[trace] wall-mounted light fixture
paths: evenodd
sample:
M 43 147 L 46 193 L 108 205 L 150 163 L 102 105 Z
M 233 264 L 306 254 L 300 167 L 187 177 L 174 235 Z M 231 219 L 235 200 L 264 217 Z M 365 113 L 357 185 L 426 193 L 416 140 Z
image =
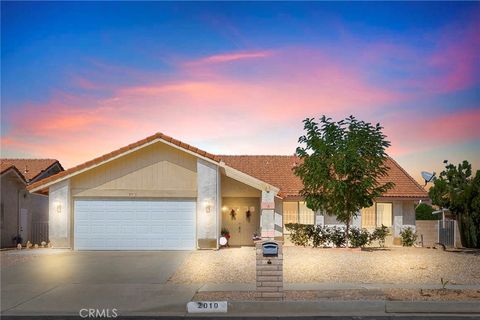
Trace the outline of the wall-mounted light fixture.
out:
M 60 201 L 55 201 L 54 203 L 54 207 L 57 213 L 61 213 L 62 211 L 62 206 Z
M 208 213 L 210 213 L 211 212 L 212 202 L 210 199 L 205 199 L 203 203 L 205 208 L 205 212 Z

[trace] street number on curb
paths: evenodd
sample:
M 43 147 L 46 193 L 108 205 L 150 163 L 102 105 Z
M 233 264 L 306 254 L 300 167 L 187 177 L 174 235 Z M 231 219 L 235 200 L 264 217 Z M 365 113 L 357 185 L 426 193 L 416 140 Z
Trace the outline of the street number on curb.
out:
M 187 303 L 187 309 L 188 313 L 226 313 L 227 311 L 227 305 L 228 305 L 227 301 L 192 301 Z

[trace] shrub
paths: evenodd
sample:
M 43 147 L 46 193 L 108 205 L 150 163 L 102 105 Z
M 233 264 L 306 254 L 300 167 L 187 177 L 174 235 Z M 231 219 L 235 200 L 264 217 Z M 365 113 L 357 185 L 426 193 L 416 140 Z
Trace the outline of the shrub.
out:
M 309 225 L 305 225 L 296 223 L 290 223 L 285 225 L 285 227 L 289 232 L 290 230 L 290 240 L 291 240 L 293 244 L 300 246 L 307 246 L 309 243 L 310 238 L 312 234 L 311 230 L 308 229 Z
M 388 227 L 387 227 L 382 224 L 382 226 L 380 227 L 376 227 L 375 229 L 372 233 L 370 237 L 370 241 L 373 241 L 378 240 L 380 247 L 384 247 L 385 245 L 385 237 L 389 235 L 389 231 Z
M 402 245 L 405 246 L 412 247 L 415 242 L 417 238 L 417 234 L 414 231 L 412 227 L 405 227 L 400 233 L 401 238 L 402 242 Z
M 316 226 L 312 236 L 311 238 L 313 247 L 315 247 L 324 246 L 330 239 L 331 234 L 330 236 L 331 231 L 329 227 Z
M 344 228 L 334 227 L 331 229 L 330 236 L 330 241 L 337 247 L 341 247 L 345 245 L 346 243 L 345 235 L 345 231 Z
M 370 236 L 369 232 L 365 229 L 361 229 L 354 227 L 350 229 L 350 232 L 348 237 L 351 246 L 356 248 L 359 247 L 363 247 L 369 243 L 370 241 Z

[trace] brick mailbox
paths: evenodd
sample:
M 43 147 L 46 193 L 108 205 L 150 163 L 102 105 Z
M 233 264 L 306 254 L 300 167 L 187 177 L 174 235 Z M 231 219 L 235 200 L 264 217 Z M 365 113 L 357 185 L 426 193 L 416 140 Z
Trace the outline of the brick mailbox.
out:
M 264 240 L 256 242 L 256 298 L 260 300 L 267 300 L 272 301 L 279 300 L 283 300 L 284 296 L 283 287 L 283 245 L 281 241 Z

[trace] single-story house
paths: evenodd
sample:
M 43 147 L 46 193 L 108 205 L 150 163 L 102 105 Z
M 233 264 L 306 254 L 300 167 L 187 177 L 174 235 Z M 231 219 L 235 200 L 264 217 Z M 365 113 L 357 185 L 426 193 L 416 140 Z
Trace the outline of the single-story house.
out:
M 72 248 L 76 250 L 187 250 L 209 248 L 217 248 L 222 227 L 230 231 L 230 245 L 253 245 L 252 237 L 254 233 L 272 237 L 282 237 L 285 223 L 294 222 L 332 225 L 339 224 L 333 217 L 309 210 L 299 195 L 303 183 L 291 172 L 297 161 L 296 156 L 225 156 L 211 154 L 163 134 L 158 133 L 144 139 L 30 185 L 29 190 L 34 193 L 49 194 L 49 206 L 50 240 L 54 246 Z M 373 207 L 364 209 L 354 224 L 369 228 L 382 224 L 390 225 L 397 237 L 403 225 L 415 225 L 414 203 L 428 198 L 426 191 L 393 160 L 388 159 L 389 178 L 396 186 L 377 201 Z
M 1 199 L 1 219 L 0 223 L 1 227 L 1 248 L 16 246 L 17 242 L 25 243 L 29 241 L 40 244 L 41 241 L 48 241 L 48 197 L 37 194 L 30 194 L 26 189 L 28 184 L 33 183 L 47 177 L 56 174 L 64 169 L 56 159 L 0 159 Z

